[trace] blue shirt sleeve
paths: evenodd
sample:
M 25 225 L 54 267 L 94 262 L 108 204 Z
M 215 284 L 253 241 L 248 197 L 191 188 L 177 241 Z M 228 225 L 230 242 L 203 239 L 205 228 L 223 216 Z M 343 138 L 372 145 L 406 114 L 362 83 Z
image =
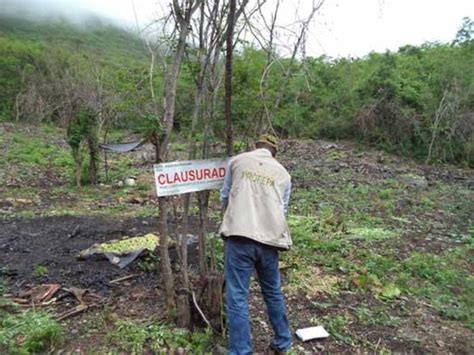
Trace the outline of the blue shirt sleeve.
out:
M 283 199 L 284 207 L 284 211 L 285 217 L 288 213 L 288 208 L 291 192 L 292 185 L 291 184 L 291 179 L 284 192 Z
M 232 174 L 230 160 L 227 166 L 226 174 L 224 178 L 224 182 L 222 187 L 220 191 L 220 199 L 221 203 L 225 206 L 227 206 L 230 192 L 232 185 Z

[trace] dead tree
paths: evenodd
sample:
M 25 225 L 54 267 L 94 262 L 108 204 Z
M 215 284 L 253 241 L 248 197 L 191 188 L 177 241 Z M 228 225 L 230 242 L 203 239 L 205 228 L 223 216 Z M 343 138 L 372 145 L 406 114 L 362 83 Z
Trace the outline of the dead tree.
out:
M 204 126 L 204 139 L 201 156 L 206 159 L 209 150 L 207 137 L 214 118 L 218 89 L 221 82 L 221 51 L 227 37 L 226 20 L 226 14 L 229 10 L 229 4 L 217 0 L 204 2 L 200 8 L 200 17 L 194 24 L 195 30 L 193 31 L 197 36 L 198 40 L 196 60 L 199 64 L 196 77 L 196 84 L 195 103 L 193 111 L 191 129 L 189 137 L 189 159 L 195 159 L 197 154 L 196 138 L 198 118 L 202 115 Z M 198 193 L 198 200 L 200 213 L 199 246 L 199 266 L 200 274 L 204 275 L 207 271 L 205 234 L 206 230 L 208 201 L 208 192 Z M 186 194 L 183 198 L 184 210 L 184 231 L 187 231 L 190 196 Z M 241 2 L 239 9 L 235 11 L 234 18 L 238 19 L 249 0 Z M 211 269 L 215 269 L 212 260 L 214 259 L 211 254 Z M 185 258 L 186 250 L 182 249 L 181 253 Z
M 208 157 L 209 149 L 208 139 L 216 110 L 220 83 L 222 82 L 222 67 L 221 54 L 226 38 L 226 20 L 229 9 L 229 4 L 222 1 L 216 0 L 201 3 L 198 19 L 194 21 L 193 38 L 198 40 L 198 44 L 194 46 L 195 59 L 197 63 L 195 79 L 195 98 L 192 116 L 191 129 L 188 138 L 189 143 L 188 154 L 189 159 L 194 159 L 198 157 L 196 138 L 199 119 L 202 118 L 204 137 L 200 156 L 204 158 Z M 211 325 L 215 328 L 222 328 L 222 296 L 223 276 L 216 272 L 214 248 L 214 240 L 211 240 L 211 261 L 209 266 L 207 261 L 206 248 L 207 223 L 209 192 L 204 191 L 197 194 L 199 210 L 199 268 L 200 278 L 198 284 L 197 298 L 193 302 L 198 302 L 209 319 Z M 187 268 L 187 248 L 186 237 L 189 226 L 189 219 L 190 193 L 183 196 L 183 211 L 184 209 L 181 245 L 182 278 L 185 288 L 191 290 Z M 235 20 L 241 13 L 248 1 L 244 1 L 234 15 Z M 186 321 L 185 312 L 178 310 L 179 315 Z
M 166 73 L 162 125 L 163 129 L 159 134 L 155 143 L 157 152 L 156 163 L 166 162 L 168 155 L 168 145 L 173 126 L 175 109 L 177 83 L 179 78 L 181 66 L 192 16 L 199 6 L 202 0 L 185 0 L 181 3 L 177 0 L 173 0 L 172 9 L 176 24 L 178 37 L 173 57 L 172 65 Z M 158 197 L 159 211 L 160 252 L 161 260 L 161 274 L 164 285 L 165 293 L 165 298 L 168 314 L 171 315 L 176 306 L 175 297 L 175 290 L 173 277 L 168 249 L 169 245 L 167 223 L 167 210 L 168 206 L 166 197 Z
M 445 160 L 447 155 L 446 150 L 451 149 L 451 141 L 454 137 L 457 142 L 465 140 L 461 136 L 472 131 L 473 121 L 471 121 L 471 130 L 467 124 L 462 128 L 460 127 L 464 126 L 463 117 L 461 113 L 462 95 L 461 91 L 458 85 L 454 82 L 449 89 L 445 90 L 430 125 L 431 136 L 426 157 L 425 164 L 429 164 L 435 156 L 439 159 Z M 463 130 L 463 134 L 458 134 Z
M 202 106 L 205 98 L 207 87 L 205 84 L 205 79 L 208 74 L 212 56 L 215 50 L 221 50 L 216 48 L 219 41 L 215 40 L 221 37 L 222 29 L 222 4 L 218 1 L 207 1 L 200 4 L 199 18 L 194 25 L 198 40 L 196 59 L 198 66 L 195 82 L 196 83 L 194 105 L 192 115 L 191 129 L 188 138 L 188 158 L 192 160 L 197 158 L 197 148 L 196 139 L 198 120 L 202 113 Z M 183 279 L 185 287 L 189 289 L 189 277 L 187 273 L 187 236 L 189 225 L 189 210 L 191 199 L 191 194 L 185 194 L 183 197 L 183 236 L 181 242 L 181 253 L 182 259 Z M 199 270 L 201 275 L 205 275 L 206 270 L 205 242 L 203 234 L 199 233 Z
M 226 139 L 227 155 L 232 156 L 234 151 L 233 146 L 233 130 L 231 106 L 232 104 L 232 72 L 233 50 L 233 42 L 235 18 L 236 6 L 236 0 L 230 0 L 229 5 L 229 9 L 227 22 L 226 43 L 225 72 L 225 89 L 224 112 L 226 123 Z
M 279 29 L 285 31 L 289 37 L 294 38 L 294 43 L 289 45 L 280 44 L 280 47 L 286 47 L 291 49 L 291 54 L 287 64 L 283 64 L 281 59 L 277 53 L 277 37 L 275 32 L 278 27 L 277 18 L 280 5 L 280 0 L 276 2 L 274 12 L 270 12 L 270 19 L 266 19 L 266 15 L 262 8 L 263 2 L 258 8 L 259 18 L 260 24 L 250 22 L 246 15 L 246 22 L 250 31 L 262 48 L 267 54 L 267 61 L 260 80 L 260 94 L 262 105 L 262 112 L 256 129 L 257 133 L 261 133 L 265 131 L 270 131 L 275 134 L 272 124 L 272 119 L 279 108 L 286 91 L 294 70 L 294 63 L 296 62 L 298 53 L 302 51 L 302 56 L 304 57 L 305 40 L 309 25 L 313 20 L 315 15 L 324 4 L 324 0 L 313 0 L 311 9 L 304 19 L 294 22 L 298 28 L 294 29 L 293 28 Z M 270 71 L 275 64 L 283 70 L 283 82 L 279 87 L 276 97 L 272 99 L 268 97 L 267 88 L 267 84 Z M 287 38 L 285 42 L 289 42 Z

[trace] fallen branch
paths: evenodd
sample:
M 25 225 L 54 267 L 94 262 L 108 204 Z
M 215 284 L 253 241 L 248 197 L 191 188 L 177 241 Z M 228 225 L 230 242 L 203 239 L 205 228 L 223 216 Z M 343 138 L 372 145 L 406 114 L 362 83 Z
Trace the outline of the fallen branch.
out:
M 138 274 L 132 274 L 130 275 L 124 276 L 110 281 L 107 283 L 112 284 L 120 283 L 120 282 L 134 278 L 138 276 Z
M 58 300 L 59 299 L 55 297 L 53 298 L 52 298 L 48 301 L 43 302 L 39 305 L 42 306 L 48 306 L 57 302 Z
M 17 303 L 24 304 L 31 303 L 39 305 L 42 304 L 47 304 L 56 294 L 61 288 L 61 285 L 57 284 L 44 284 L 35 287 L 26 292 L 20 292 L 19 298 L 14 298 L 13 301 Z
M 78 235 L 79 233 L 80 235 L 80 225 L 76 225 L 76 226 L 73 230 L 68 236 L 68 238 L 72 238 Z
M 30 301 L 22 298 L 12 298 L 11 301 L 17 304 L 24 305 L 29 305 L 30 303 Z
M 193 302 L 196 308 L 207 325 L 212 329 L 214 329 L 213 328 L 201 309 L 198 304 L 195 296 L 195 292 L 193 290 L 192 294 Z
M 67 311 L 57 317 L 57 320 L 60 321 L 76 315 L 86 311 L 96 305 L 96 304 L 88 306 L 89 305 L 82 304 L 72 309 L 74 310 Z

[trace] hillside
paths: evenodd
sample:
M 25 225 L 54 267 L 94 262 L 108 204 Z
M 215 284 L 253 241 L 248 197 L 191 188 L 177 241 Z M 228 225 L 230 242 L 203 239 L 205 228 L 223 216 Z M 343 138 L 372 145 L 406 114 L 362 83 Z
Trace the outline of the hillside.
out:
M 50 46 L 59 46 L 72 51 L 81 51 L 85 55 L 94 55 L 104 60 L 119 61 L 125 58 L 132 58 L 140 60 L 146 59 L 146 53 L 143 46 L 143 42 L 135 35 L 111 23 L 106 22 L 100 18 L 92 16 L 80 24 L 73 24 L 65 19 L 57 19 L 52 22 L 49 20 L 32 21 L 31 19 L 23 19 L 16 17 L 0 15 L 0 33 L 3 38 L 13 40 L 39 44 L 45 47 Z
M 109 82 L 113 82 L 118 92 L 131 81 L 129 72 L 136 70 L 134 74 L 143 73 L 148 63 L 143 43 L 137 36 L 117 26 L 105 22 L 99 18 L 91 17 L 79 25 L 58 18 L 53 21 L 24 19 L 4 15 L 0 15 L 0 66 L 1 70 L 0 81 L 0 118 L 8 120 L 15 116 L 14 107 L 15 99 L 18 93 L 24 90 L 24 82 L 38 71 L 44 71 L 50 63 L 57 63 L 53 66 L 59 70 L 58 65 L 75 68 L 77 75 L 82 75 L 94 68 L 103 72 L 102 76 Z

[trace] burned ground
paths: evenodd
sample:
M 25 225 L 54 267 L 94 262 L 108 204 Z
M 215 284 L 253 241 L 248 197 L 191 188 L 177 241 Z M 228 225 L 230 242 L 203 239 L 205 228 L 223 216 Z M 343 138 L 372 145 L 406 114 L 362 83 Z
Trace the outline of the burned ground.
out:
M 147 234 L 156 230 L 156 222 L 153 218 L 127 219 L 96 217 L 59 216 L 55 217 L 5 220 L 0 222 L 0 246 L 2 254 L 2 264 L 7 265 L 11 280 L 15 289 L 28 283 L 59 283 L 67 287 L 73 286 L 86 288 L 90 287 L 105 292 L 109 292 L 108 282 L 124 273 L 117 267 L 112 267 L 106 259 L 90 261 L 77 259 L 79 252 L 95 244 L 126 236 Z M 47 270 L 44 275 L 38 275 L 37 270 L 38 266 L 44 266 Z

